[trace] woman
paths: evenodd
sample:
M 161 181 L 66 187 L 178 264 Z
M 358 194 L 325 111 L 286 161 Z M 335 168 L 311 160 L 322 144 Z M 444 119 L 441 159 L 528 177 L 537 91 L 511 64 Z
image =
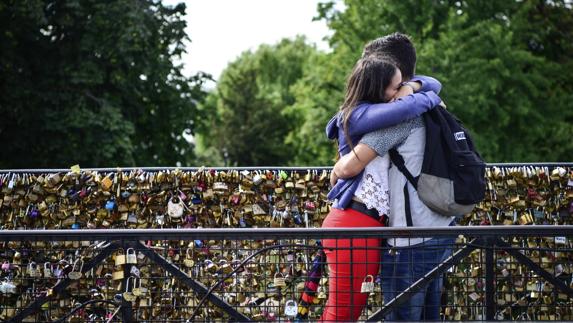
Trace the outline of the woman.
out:
M 409 100 L 403 99 L 401 108 L 413 110 L 410 114 L 404 113 L 398 116 L 394 114 L 390 115 L 384 104 L 379 104 L 394 100 L 402 86 L 402 75 L 396 64 L 385 58 L 367 56 L 357 62 L 348 80 L 344 102 L 333 124 L 329 124 L 329 137 L 338 139 L 339 156 L 351 150 L 360 138 L 356 133 L 349 131 L 353 116 L 358 113 L 382 114 L 386 113 L 385 117 L 396 124 L 414 117 L 418 112 L 427 110 L 437 105 L 441 100 L 432 92 L 411 94 Z M 323 239 L 323 245 L 329 267 L 329 297 L 321 321 L 356 321 L 365 305 L 369 294 L 368 290 L 361 292 L 362 284 L 378 274 L 380 257 L 380 240 L 376 238 L 355 238 L 351 239 Z M 367 166 L 363 175 L 354 188 L 352 200 L 345 209 L 332 208 L 323 223 L 322 228 L 345 227 L 382 227 L 389 207 L 387 173 L 389 162 L 386 158 L 378 157 Z M 392 126 L 387 119 L 385 124 L 378 127 Z M 376 118 L 365 118 L 370 122 Z

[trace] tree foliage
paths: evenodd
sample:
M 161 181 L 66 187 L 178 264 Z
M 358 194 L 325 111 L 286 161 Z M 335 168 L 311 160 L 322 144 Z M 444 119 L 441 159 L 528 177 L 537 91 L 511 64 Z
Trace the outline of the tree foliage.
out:
M 479 149 L 488 162 L 568 161 L 573 153 L 573 122 L 572 83 L 564 79 L 573 72 L 573 10 L 567 1 L 526 0 L 522 1 L 446 1 L 420 0 L 401 1 L 345 0 L 345 11 L 337 10 L 333 1 L 319 5 L 317 18 L 325 20 L 334 32 L 329 42 L 333 50 L 321 66 L 312 65 L 296 85 L 297 99 L 292 108 L 300 112 L 303 122 L 288 136 L 301 138 L 296 161 L 306 164 L 330 164 L 335 150 L 325 142 L 323 128 L 329 117 L 334 114 L 341 102 L 344 78 L 367 42 L 383 35 L 398 31 L 411 35 L 418 51 L 418 73 L 436 76 L 443 84 L 442 97 L 454 113 L 460 117 L 474 134 Z
M 275 45 L 262 45 L 255 52 L 247 51 L 230 64 L 221 75 L 216 91 L 212 92 L 202 106 L 203 113 L 208 116 L 207 122 L 201 132 L 200 141 L 209 149 L 202 153 L 206 161 L 214 163 L 221 162 L 224 158 L 223 154 L 227 154 L 228 164 L 243 166 L 276 165 L 284 165 L 293 159 L 293 153 L 289 144 L 284 139 L 297 121 L 298 115 L 289 115 L 285 109 L 294 103 L 296 99 L 291 88 L 302 75 L 308 63 L 316 53 L 315 48 L 306 44 L 305 39 L 300 37 L 293 40 L 285 39 Z
M 73 0 L 65 1 L 32 0 L 28 1 L 3 1 L 0 5 L 0 115 L 0 167 L 65 167 L 77 163 L 85 167 L 150 165 L 157 166 L 189 163 L 193 156 L 191 147 L 182 135 L 184 131 L 193 131 L 195 122 L 199 117 L 195 102 L 203 96 L 200 86 L 203 79 L 201 75 L 189 79 L 181 74 L 181 67 L 172 62 L 184 52 L 185 31 L 184 4 L 171 7 L 162 5 L 160 1 L 147 0 L 143 1 L 116 0 L 103 2 L 94 0 Z

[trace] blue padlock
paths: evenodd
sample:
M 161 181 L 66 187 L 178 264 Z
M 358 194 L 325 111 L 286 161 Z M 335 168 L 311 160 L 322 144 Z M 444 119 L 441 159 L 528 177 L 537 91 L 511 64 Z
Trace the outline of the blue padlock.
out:
M 71 229 L 80 229 L 80 224 L 78 223 L 73 223 L 71 227 Z
M 300 213 L 297 211 L 295 210 L 291 212 L 291 214 L 295 223 L 295 224 L 299 225 L 303 223 Z
M 191 202 L 196 205 L 197 204 L 201 204 L 202 202 L 202 201 L 199 194 L 193 194 L 192 197 Z
M 202 248 L 203 244 L 202 240 L 194 240 L 195 246 L 200 248 L 201 246 Z
M 29 214 L 28 214 L 30 218 L 34 218 L 34 219 L 39 217 L 40 215 L 40 213 L 38 209 L 32 208 L 34 209 L 30 210 Z
M 130 198 L 129 197 L 131 194 L 132 193 L 128 191 L 124 191 L 121 193 L 121 197 L 124 199 Z
M 105 205 L 105 209 L 109 211 L 113 211 L 115 208 L 115 200 L 111 199 L 112 200 L 107 201 Z

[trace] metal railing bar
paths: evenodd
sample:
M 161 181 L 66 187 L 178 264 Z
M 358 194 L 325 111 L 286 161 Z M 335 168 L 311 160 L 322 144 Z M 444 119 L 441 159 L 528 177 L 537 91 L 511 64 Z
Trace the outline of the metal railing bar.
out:
M 255 166 L 233 167 L 208 167 L 203 167 L 125 167 L 89 168 L 82 168 L 82 170 L 105 172 L 129 171 L 133 170 L 154 171 L 179 170 L 184 171 L 197 171 L 202 169 L 207 170 L 225 171 L 232 170 L 272 170 L 296 171 L 319 170 L 331 170 L 333 166 L 294 166 Z M 525 162 L 521 163 L 517 162 L 511 162 L 509 163 L 487 163 L 485 167 L 519 167 L 523 166 L 544 167 L 573 167 L 573 162 L 535 162 L 529 163 Z M 70 168 L 56 168 L 54 169 L 6 169 L 0 170 L 0 173 L 45 173 L 70 172 Z
M 381 321 L 391 310 L 410 299 L 417 292 L 426 286 L 432 280 L 442 274 L 454 265 L 459 263 L 463 259 L 469 255 L 478 248 L 473 245 L 481 242 L 482 238 L 475 238 L 471 243 L 458 250 L 429 272 L 422 278 L 415 282 L 389 302 L 367 319 L 367 322 Z
M 58 294 L 65 290 L 74 280 L 67 278 L 63 278 L 52 287 L 52 296 L 45 295 L 38 297 L 34 301 L 8 321 L 6 322 L 22 322 L 23 319 L 35 313 L 41 309 L 41 305 L 54 298 Z M 89 271 L 108 257 L 117 249 L 121 246 L 117 243 L 111 243 L 105 247 L 95 256 L 83 266 L 81 272 L 84 274 Z
M 497 248 L 505 251 L 509 254 L 514 257 L 520 262 L 524 264 L 531 269 L 541 276 L 555 287 L 568 295 L 568 296 L 573 298 L 573 289 L 568 286 L 560 280 L 550 273 L 548 272 L 536 263 L 520 252 L 516 250 L 505 249 L 505 247 L 511 247 L 508 243 L 498 239 L 494 242 Z
M 496 309 L 496 302 L 494 297 L 495 291 L 494 283 L 495 281 L 495 275 L 494 248 L 493 250 L 494 241 L 490 238 L 486 238 L 484 242 L 487 244 L 488 248 L 485 248 L 485 298 L 486 316 L 486 320 L 494 320 Z
M 147 247 L 144 243 L 138 242 L 136 245 L 136 249 L 140 251 L 152 261 L 156 263 L 194 291 L 201 297 L 208 294 L 208 300 L 215 305 L 219 307 L 232 317 L 240 322 L 251 321 L 248 317 L 240 313 L 229 304 L 213 293 L 208 293 L 209 289 L 202 284 L 196 281 L 183 272 L 177 267 L 155 252 Z
M 22 240 L 31 241 L 60 240 L 74 240 L 78 241 L 95 240 L 139 240 L 143 237 L 149 240 L 168 240 L 179 239 L 183 240 L 204 239 L 242 240 L 246 238 L 251 239 L 310 239 L 360 237 L 378 237 L 383 234 L 385 238 L 402 237 L 408 238 L 421 237 L 456 236 L 460 235 L 469 236 L 510 236 L 514 235 L 525 236 L 573 236 L 573 225 L 501 226 L 465 226 L 400 228 L 396 227 L 346 228 L 233 228 L 209 229 L 90 229 L 75 230 L 71 229 L 53 230 L 0 230 L 0 241 Z

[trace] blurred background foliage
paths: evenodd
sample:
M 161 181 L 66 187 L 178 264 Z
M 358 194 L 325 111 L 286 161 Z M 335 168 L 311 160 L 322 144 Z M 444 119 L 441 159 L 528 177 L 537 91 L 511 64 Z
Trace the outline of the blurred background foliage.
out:
M 325 20 L 332 32 L 327 52 L 320 51 L 302 37 L 287 39 L 246 52 L 228 65 L 213 90 L 206 91 L 203 85 L 210 75 L 183 76 L 177 62 L 184 51 L 185 32 L 184 5 L 166 6 L 159 1 L 114 0 L 103 3 L 95 0 L 43 1 L 39 0 L 0 2 L 0 168 L 65 167 L 77 163 L 85 167 L 144 166 L 280 166 L 333 165 L 334 144 L 326 139 L 323 127 L 341 104 L 347 75 L 367 41 L 397 31 L 409 34 L 417 47 L 418 57 L 417 73 L 434 76 L 444 84 L 441 97 L 472 132 L 480 151 L 488 162 L 521 162 L 570 161 L 573 154 L 573 82 L 567 78 L 573 76 L 573 8 L 570 0 L 465 0 L 344 0 L 343 10 L 332 1 L 325 1 L 317 7 L 316 19 Z

